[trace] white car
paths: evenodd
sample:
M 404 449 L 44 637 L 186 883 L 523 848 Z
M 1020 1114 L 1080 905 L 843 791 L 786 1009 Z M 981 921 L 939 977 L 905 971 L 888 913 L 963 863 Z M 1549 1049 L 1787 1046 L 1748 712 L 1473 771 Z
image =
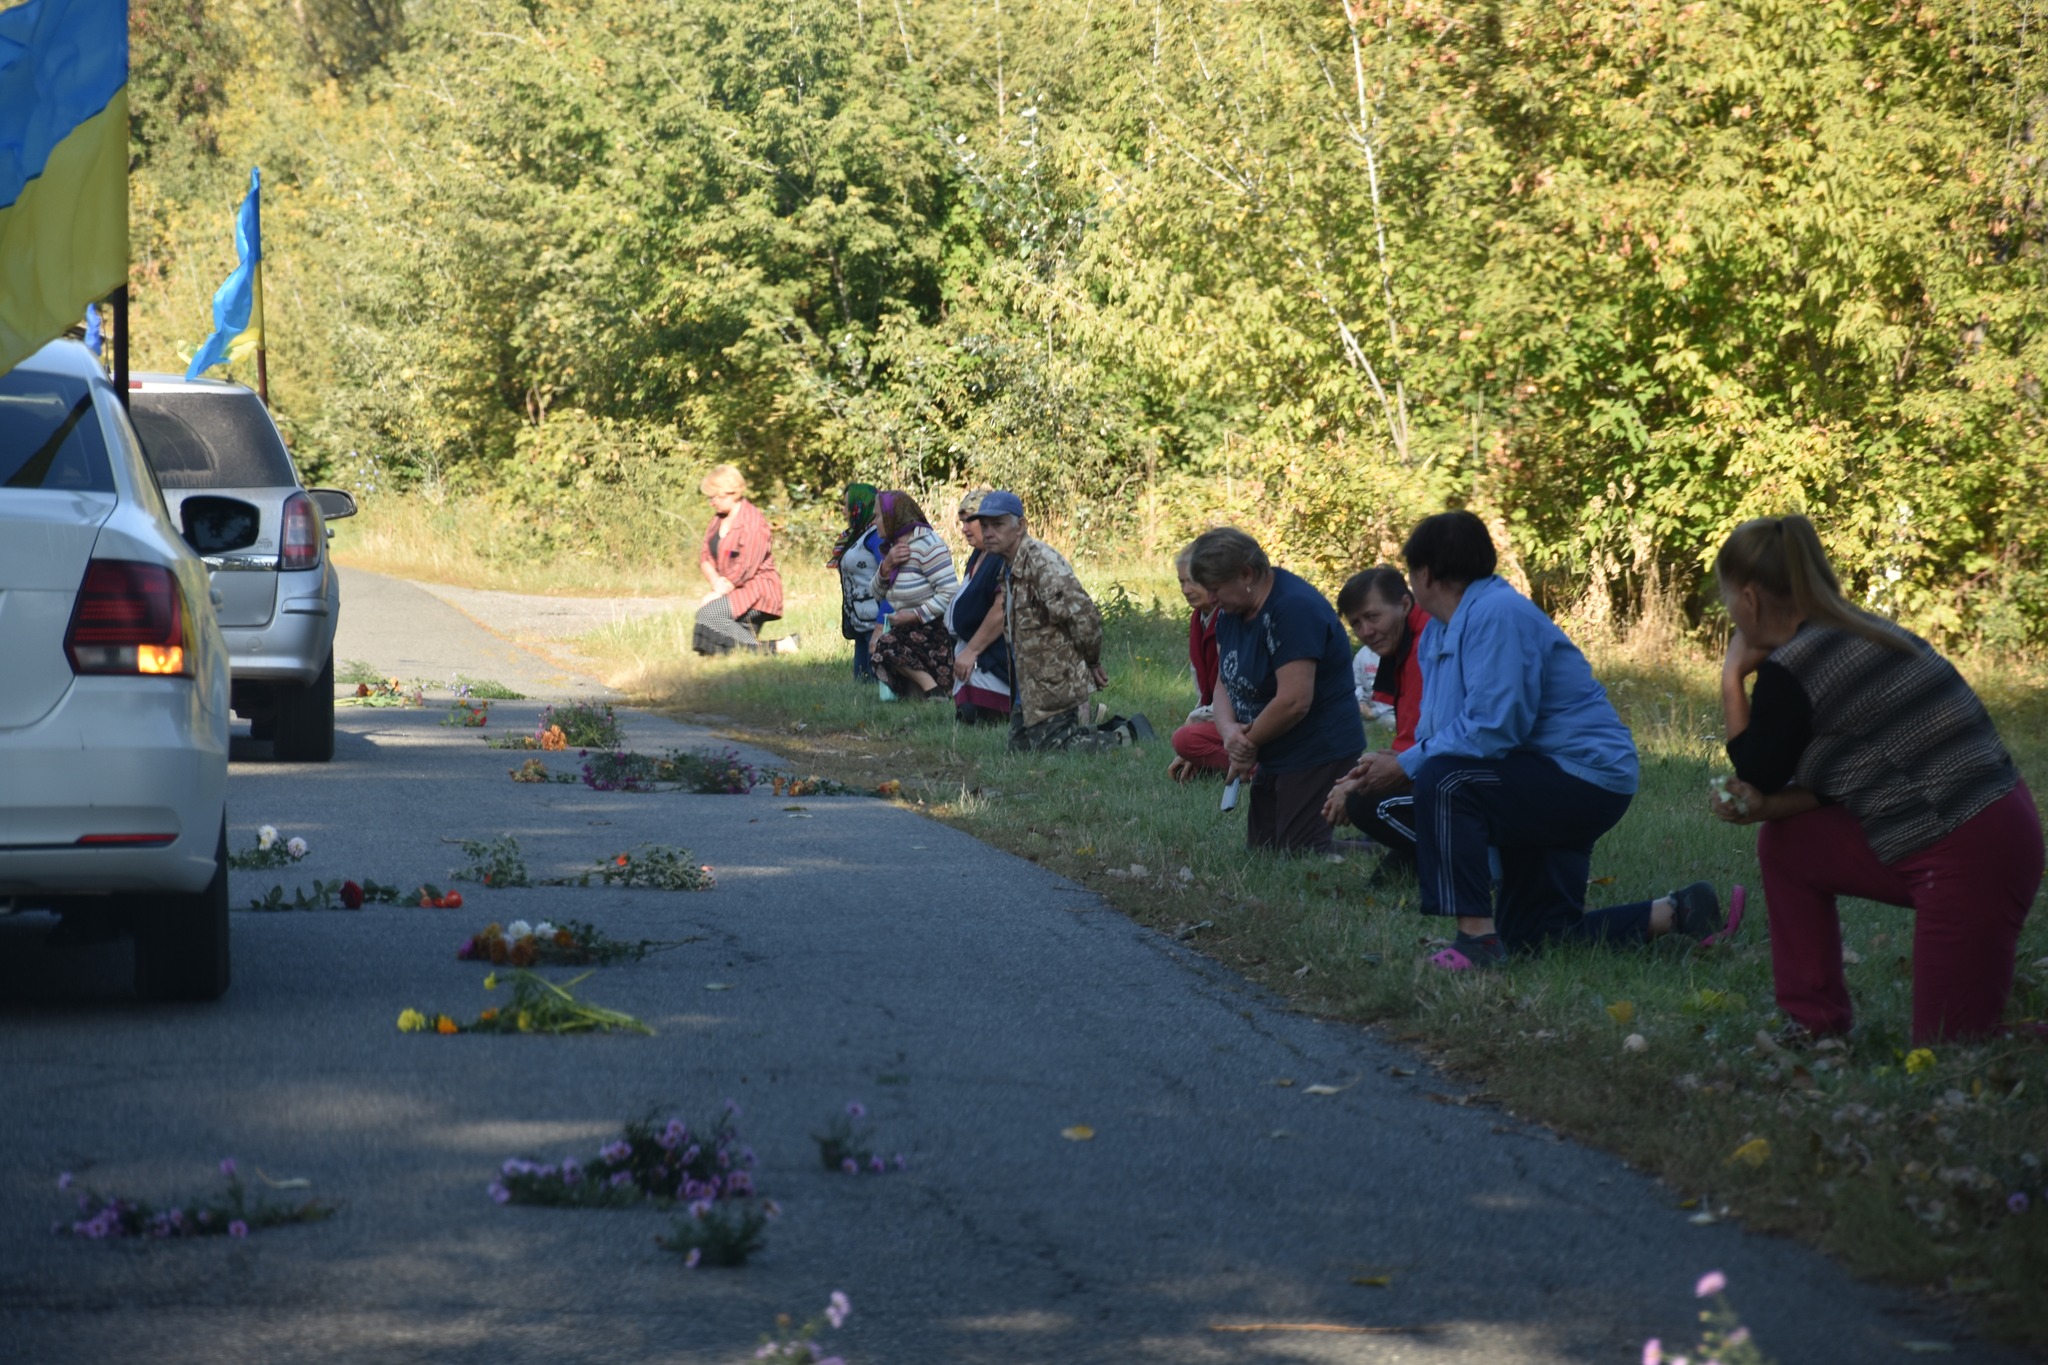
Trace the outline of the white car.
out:
M 153 999 L 213 999 L 227 989 L 230 971 L 225 800 L 229 746 L 229 656 L 216 619 L 207 569 L 174 524 L 115 391 L 91 354 L 75 342 L 54 342 L 0 377 L 0 911 L 53 910 L 88 934 L 133 933 L 138 991 Z

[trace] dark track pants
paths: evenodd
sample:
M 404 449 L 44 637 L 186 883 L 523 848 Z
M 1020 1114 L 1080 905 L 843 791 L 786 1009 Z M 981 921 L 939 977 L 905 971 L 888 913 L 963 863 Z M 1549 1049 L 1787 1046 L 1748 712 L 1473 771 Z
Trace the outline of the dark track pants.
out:
M 1640 902 L 1587 914 L 1584 907 L 1594 845 L 1626 812 L 1633 798 L 1571 776 L 1546 757 L 1517 752 L 1500 759 L 1435 758 L 1426 762 L 1416 776 L 1414 806 L 1422 913 L 1493 918 L 1503 943 L 1512 951 L 1531 951 L 1553 941 L 1640 943 L 1649 935 L 1650 902 Z M 1496 905 L 1487 847 L 1499 849 L 1500 879 Z

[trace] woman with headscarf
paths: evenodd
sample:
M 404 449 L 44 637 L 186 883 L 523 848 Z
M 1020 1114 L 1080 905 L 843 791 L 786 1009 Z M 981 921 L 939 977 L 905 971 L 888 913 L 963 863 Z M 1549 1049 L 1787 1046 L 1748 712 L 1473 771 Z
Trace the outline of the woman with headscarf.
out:
M 696 614 L 693 647 L 698 654 L 716 655 L 732 651 L 795 652 L 799 638 L 793 635 L 771 643 L 758 640 L 759 626 L 780 618 L 784 603 L 783 585 L 772 554 L 772 534 L 765 516 L 748 500 L 744 476 L 729 463 L 709 470 L 700 486 L 714 514 L 706 531 L 699 566 L 711 589 Z
M 885 606 L 870 591 L 882 554 L 880 535 L 875 525 L 877 513 L 877 489 L 869 483 L 848 484 L 842 501 L 847 522 L 826 565 L 839 571 L 842 584 L 842 634 L 854 643 L 853 673 L 856 681 L 873 681 L 876 676 L 870 657 L 870 637 Z
M 898 694 L 911 694 L 927 700 L 948 698 L 951 693 L 953 641 L 943 619 L 958 586 L 950 549 L 932 528 L 923 510 L 907 492 L 894 490 L 878 493 L 878 526 L 884 553 L 871 585 L 874 596 L 891 604 L 871 642 L 870 657 L 877 674 Z

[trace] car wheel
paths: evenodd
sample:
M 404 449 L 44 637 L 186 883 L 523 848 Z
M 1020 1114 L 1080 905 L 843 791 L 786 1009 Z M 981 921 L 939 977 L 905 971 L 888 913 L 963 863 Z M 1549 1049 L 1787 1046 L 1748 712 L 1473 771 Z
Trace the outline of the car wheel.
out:
M 228 988 L 230 977 L 228 854 L 224 815 L 216 849 L 214 876 L 205 889 L 195 893 L 138 898 L 134 912 L 135 981 L 138 993 L 147 999 L 163 1001 L 205 1001 L 219 998 Z
M 331 649 L 323 670 L 314 683 L 304 687 L 283 687 L 276 693 L 272 755 L 279 761 L 304 762 L 326 762 L 331 760 L 334 750 L 334 663 Z

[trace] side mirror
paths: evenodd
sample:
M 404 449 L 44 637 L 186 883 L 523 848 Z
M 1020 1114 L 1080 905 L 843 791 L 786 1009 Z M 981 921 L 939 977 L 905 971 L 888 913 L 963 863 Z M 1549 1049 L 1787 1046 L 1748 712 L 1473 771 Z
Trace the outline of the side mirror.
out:
M 307 494 L 320 510 L 325 521 L 332 521 L 357 515 L 358 508 L 353 496 L 346 491 L 334 489 L 308 489 Z
M 195 552 L 202 556 L 212 556 L 245 549 L 255 544 L 260 532 L 261 518 L 257 508 L 241 500 L 219 496 L 193 495 L 185 498 L 179 508 L 183 537 Z

